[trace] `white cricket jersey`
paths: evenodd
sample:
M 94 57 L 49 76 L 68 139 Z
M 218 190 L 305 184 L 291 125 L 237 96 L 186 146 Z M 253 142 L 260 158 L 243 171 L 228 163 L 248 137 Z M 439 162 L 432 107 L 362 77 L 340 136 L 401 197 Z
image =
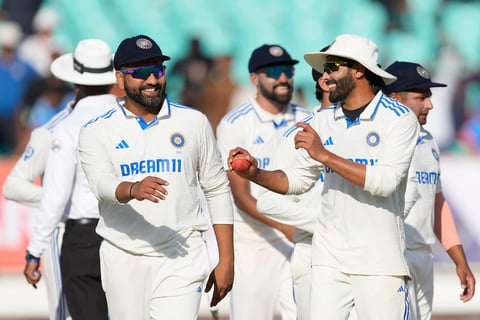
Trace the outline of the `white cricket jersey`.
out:
M 34 182 L 39 178 L 43 176 L 50 148 L 51 140 L 51 132 L 53 128 L 70 114 L 73 109 L 71 107 L 72 103 L 69 103 L 66 107 L 61 110 L 51 118 L 48 122 L 32 131 L 28 142 L 25 151 L 15 164 L 12 170 L 7 177 L 3 186 L 3 191 L 5 198 L 28 206 L 37 208 L 40 207 L 40 202 L 42 195 L 42 187 Z
M 403 224 L 404 198 L 407 173 L 419 132 L 419 124 L 414 114 L 405 106 L 379 92 L 357 119 L 352 122 L 345 117 L 339 104 L 321 110 L 315 114 L 311 122 L 312 127 L 319 133 L 325 147 L 336 155 L 355 162 L 366 165 L 366 176 L 364 189 L 358 187 L 310 157 L 304 149 L 299 149 L 296 167 L 284 169 L 289 181 L 289 193 L 298 193 L 308 189 L 318 179 L 320 172 L 324 169 L 325 178 L 322 196 L 322 210 L 317 223 L 313 239 L 312 264 L 332 267 L 349 274 L 380 275 L 410 275 L 404 256 L 405 244 Z
M 66 118 L 55 127 L 52 132 L 52 141 L 43 179 L 43 195 L 40 206 L 41 212 L 35 220 L 35 224 L 28 248 L 29 252 L 36 256 L 40 256 L 47 247 L 49 239 L 53 233 L 58 223 L 64 218 L 72 219 L 89 218 L 99 218 L 98 202 L 88 185 L 85 175 L 80 165 L 77 152 L 78 138 L 81 126 L 91 119 L 100 115 L 113 108 L 116 104 L 116 96 L 109 94 L 89 96 L 78 101 L 70 116 Z
M 321 209 L 321 199 L 320 195 L 323 187 L 323 174 L 321 174 L 319 179 L 312 188 L 308 192 L 297 195 L 284 195 L 273 192 L 270 192 L 265 189 L 261 190 L 257 199 L 257 210 L 270 217 L 282 223 L 297 227 L 295 234 L 294 241 L 302 240 L 307 237 L 311 237 L 314 231 L 316 222 Z M 279 169 L 293 166 L 296 154 L 294 140 L 295 135 L 299 127 L 293 127 L 287 130 L 288 134 L 282 138 L 276 149 L 276 156 L 272 162 L 272 169 Z M 308 122 L 312 118 L 310 117 L 304 120 Z
M 170 102 L 166 99 L 157 117 L 149 123 L 138 117 L 123 107 L 123 101 L 109 113 L 102 117 L 85 125 L 80 135 L 79 148 L 81 161 L 91 187 L 99 201 L 100 217 L 96 232 L 116 246 L 132 253 L 157 256 L 177 247 L 194 231 L 207 231 L 208 225 L 202 213 L 201 186 L 208 203 L 212 224 L 233 224 L 232 198 L 227 176 L 224 170 L 211 126 L 205 115 L 194 109 Z M 138 201 L 134 199 L 125 204 L 119 203 L 115 196 L 116 187 L 123 181 L 139 181 L 148 176 L 157 176 L 169 182 L 167 199 L 155 203 L 148 200 Z
M 441 192 L 439 149 L 435 141 L 430 133 L 422 127 L 420 133 L 417 144 L 409 170 L 407 187 L 405 197 L 405 230 L 407 246 L 408 249 L 425 248 L 435 243 L 436 239 L 434 231 L 434 206 L 436 194 Z
M 311 112 L 295 104 L 289 104 L 288 108 L 284 113 L 272 114 L 266 111 L 258 105 L 254 98 L 250 98 L 247 102 L 235 108 L 224 116 L 217 127 L 217 139 L 224 162 L 225 168 L 227 168 L 227 162 L 229 151 L 236 147 L 241 147 L 246 149 L 257 158 L 259 168 L 270 170 L 272 168 L 272 160 L 276 157 L 282 156 L 277 153 L 277 148 L 285 131 L 299 121 L 311 114 Z M 236 212 L 235 217 L 236 221 L 244 221 L 249 224 L 254 225 L 257 230 L 263 229 L 270 234 L 272 228 L 257 220 L 235 207 Z M 250 189 L 252 197 L 257 198 L 260 192 L 263 188 L 256 184 L 250 182 Z

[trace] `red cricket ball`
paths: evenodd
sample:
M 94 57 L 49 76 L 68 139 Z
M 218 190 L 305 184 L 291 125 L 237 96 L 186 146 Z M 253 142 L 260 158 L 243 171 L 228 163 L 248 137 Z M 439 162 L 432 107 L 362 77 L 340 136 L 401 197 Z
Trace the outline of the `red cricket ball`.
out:
M 238 158 L 234 158 L 232 162 L 232 168 L 236 171 L 243 171 L 248 169 L 250 165 L 250 162 L 244 158 L 242 157 L 236 157 Z

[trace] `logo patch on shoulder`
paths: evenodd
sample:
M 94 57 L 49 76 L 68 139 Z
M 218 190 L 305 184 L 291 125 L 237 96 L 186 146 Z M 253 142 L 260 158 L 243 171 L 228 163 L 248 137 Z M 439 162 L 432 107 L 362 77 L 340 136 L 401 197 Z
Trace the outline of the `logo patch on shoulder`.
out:
M 170 140 L 173 146 L 177 148 L 179 148 L 183 147 L 185 143 L 185 139 L 183 135 L 180 133 L 173 133 Z
M 25 151 L 23 156 L 23 160 L 27 160 L 33 156 L 35 152 L 34 148 L 30 146 L 28 146 Z
M 380 140 L 379 135 L 375 132 L 371 132 L 367 135 L 366 140 L 366 141 L 368 145 L 373 147 L 377 146 L 380 142 Z

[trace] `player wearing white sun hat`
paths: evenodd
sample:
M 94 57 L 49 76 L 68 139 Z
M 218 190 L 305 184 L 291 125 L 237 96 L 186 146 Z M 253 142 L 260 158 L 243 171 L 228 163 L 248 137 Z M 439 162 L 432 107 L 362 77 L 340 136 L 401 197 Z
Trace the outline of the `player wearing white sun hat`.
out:
M 390 319 L 408 319 L 408 293 L 407 282 L 410 276 L 404 254 L 405 247 L 403 222 L 404 195 L 406 184 L 406 176 L 418 136 L 419 126 L 415 116 L 407 107 L 384 95 L 380 90 L 384 84 L 392 82 L 397 78 L 378 67 L 378 48 L 372 41 L 358 35 L 344 34 L 338 36 L 326 52 L 314 52 L 305 54 L 305 60 L 315 69 L 326 74 L 326 83 L 329 88 L 329 98 L 333 105 L 316 113 L 310 123 L 296 123 L 300 128 L 295 137 L 295 146 L 298 150 L 294 166 L 274 171 L 269 171 L 257 168 L 257 160 L 244 148 L 235 148 L 230 151 L 229 163 L 238 153 L 246 156 L 253 165 L 248 169 L 237 174 L 279 193 L 300 194 L 311 188 L 323 172 L 325 177 L 323 191 L 318 196 L 322 208 L 313 237 L 312 258 L 312 270 L 311 315 L 331 320 L 345 320 L 354 306 L 359 319 L 379 320 Z

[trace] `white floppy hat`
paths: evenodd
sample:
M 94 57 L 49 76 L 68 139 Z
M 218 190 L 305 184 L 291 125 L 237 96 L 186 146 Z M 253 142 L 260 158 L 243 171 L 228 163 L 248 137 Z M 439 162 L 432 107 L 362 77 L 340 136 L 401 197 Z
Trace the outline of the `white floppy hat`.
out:
M 116 81 L 113 65 L 113 54 L 111 49 L 107 43 L 99 39 L 86 39 L 80 41 L 77 45 L 75 51 L 72 53 L 65 54 L 59 57 L 52 62 L 50 69 L 53 75 L 62 80 L 76 84 L 83 85 L 105 85 L 114 84 Z
M 356 61 L 375 74 L 381 77 L 387 85 L 395 81 L 396 77 L 380 68 L 378 65 L 378 49 L 376 44 L 372 41 L 366 38 L 352 34 L 344 34 L 337 36 L 326 52 L 313 52 L 304 54 L 304 58 L 309 65 L 319 72 L 323 72 L 327 56 L 336 56 L 345 58 Z

